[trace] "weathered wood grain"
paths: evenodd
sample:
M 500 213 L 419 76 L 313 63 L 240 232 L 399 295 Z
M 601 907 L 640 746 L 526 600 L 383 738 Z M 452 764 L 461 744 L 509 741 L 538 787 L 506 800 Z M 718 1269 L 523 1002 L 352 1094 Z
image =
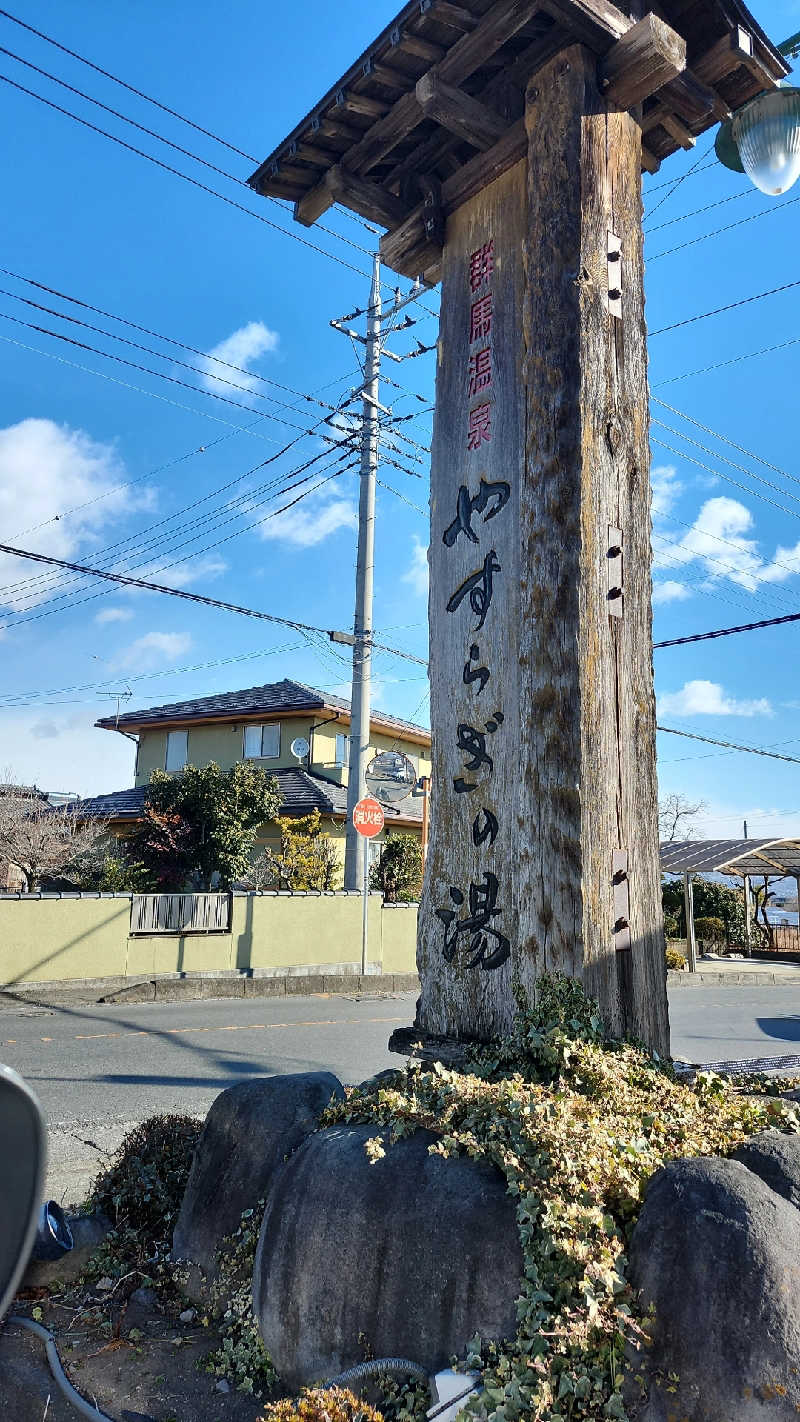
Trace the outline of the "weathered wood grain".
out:
M 499 114 L 458 87 L 444 82 L 435 69 L 426 73 L 417 83 L 415 91 L 417 99 L 424 114 L 480 150 L 488 149 L 500 140 L 508 126 Z
M 519 492 L 524 468 L 523 329 L 523 249 L 527 224 L 526 166 L 523 158 L 448 218 L 443 259 L 441 316 L 431 477 L 430 608 L 431 636 L 431 716 L 434 729 L 430 836 L 419 922 L 418 955 L 422 988 L 417 1025 L 427 1032 L 454 1037 L 487 1038 L 508 1027 L 511 1015 L 512 961 L 493 971 L 468 968 L 470 942 L 464 942 L 450 964 L 444 961 L 445 928 L 436 911 L 453 908 L 450 886 L 463 892 L 468 913 L 469 888 L 492 872 L 498 880 L 498 914 L 490 925 L 516 944 L 518 913 L 514 867 L 518 835 L 515 799 L 520 770 L 520 738 L 517 706 L 519 621 L 523 613 L 519 583 Z M 509 483 L 511 498 L 488 523 L 481 512 L 473 516 L 476 544 L 462 533 L 449 545 L 442 540 L 456 515 L 460 486 L 477 496 L 481 479 Z M 501 569 L 494 576 L 494 594 L 482 629 L 467 599 L 449 613 L 447 601 L 493 550 Z M 469 773 L 457 741 L 459 724 L 483 730 L 495 711 L 503 712 L 503 724 L 486 738 L 494 769 Z M 492 439 L 473 452 L 467 449 L 469 411 L 487 400 L 492 412 Z M 486 344 L 492 351 L 492 385 L 472 397 L 469 392 L 469 357 Z M 492 330 L 486 341 L 470 342 L 470 310 L 475 300 L 492 291 Z M 494 238 L 492 280 L 470 290 L 470 255 Z M 496 842 L 473 843 L 472 822 L 486 809 L 498 819 Z M 466 663 L 487 668 L 491 680 L 464 683 Z M 454 780 L 478 781 L 475 792 L 455 793 Z M 478 658 L 470 658 L 470 647 L 478 647 Z
M 442 310 L 431 482 L 430 609 L 433 766 L 431 839 L 419 920 L 418 959 L 422 987 L 415 1027 L 428 1034 L 481 1039 L 507 1030 L 515 1011 L 513 986 L 530 996 L 542 970 L 560 970 L 580 978 L 598 996 L 612 1029 L 669 1050 L 658 844 L 651 638 L 647 402 L 640 180 L 641 134 L 628 113 L 610 111 L 598 88 L 595 56 L 576 46 L 554 58 L 536 77 L 527 94 L 528 156 L 449 216 L 443 258 Z M 465 450 L 469 359 L 469 254 L 494 239 L 492 359 L 492 440 L 474 452 Z M 487 871 L 498 881 L 493 930 L 509 939 L 511 957 L 499 968 L 470 967 L 467 934 L 458 940 L 452 962 L 444 959 L 445 927 L 436 911 L 453 907 L 452 887 L 465 894 L 455 918 L 469 914 L 468 887 L 485 884 Z M 474 497 L 481 478 L 510 485 L 510 501 L 487 523 L 475 515 L 476 545 L 462 535 L 446 541 L 462 484 Z M 466 601 L 448 613 L 448 598 L 494 552 L 493 597 L 482 629 Z M 616 951 L 612 854 L 623 848 L 628 855 L 630 951 Z M 609 616 L 609 530 L 623 530 L 623 617 Z M 457 726 L 481 729 L 494 766 L 468 773 Z M 484 806 L 498 819 L 495 842 L 473 843 L 473 818 Z M 466 661 L 491 673 L 483 689 L 462 679 Z M 609 274 L 620 265 L 621 318 L 609 296 Z M 474 793 L 455 793 L 458 777 L 479 781 Z M 505 719 L 490 735 L 486 724 L 499 709 Z M 608 258 L 618 244 L 622 263 Z
M 600 66 L 601 85 L 608 103 L 622 109 L 629 109 L 643 102 L 686 68 L 686 41 L 652 12 L 634 24 L 606 55 Z

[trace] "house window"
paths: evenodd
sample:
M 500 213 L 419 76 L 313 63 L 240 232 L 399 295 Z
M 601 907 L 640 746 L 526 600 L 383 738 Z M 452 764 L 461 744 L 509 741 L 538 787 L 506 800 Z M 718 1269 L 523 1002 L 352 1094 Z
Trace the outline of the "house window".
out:
M 165 770 L 175 772 L 182 770 L 186 766 L 188 750 L 188 730 L 175 730 L 167 732 Z
M 243 754 L 245 759 L 277 759 L 280 755 L 280 723 L 272 723 L 263 725 L 249 725 L 244 728 Z
M 337 766 L 346 767 L 349 761 L 349 737 L 343 733 L 337 733 L 335 740 L 335 763 Z

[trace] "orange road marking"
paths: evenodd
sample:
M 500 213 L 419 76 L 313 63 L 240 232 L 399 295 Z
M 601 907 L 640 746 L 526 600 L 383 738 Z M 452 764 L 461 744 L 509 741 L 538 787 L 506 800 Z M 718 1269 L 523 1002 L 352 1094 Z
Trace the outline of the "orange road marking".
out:
M 129 1036 L 151 1035 L 156 1036 L 164 1034 L 175 1035 L 190 1035 L 214 1032 L 233 1032 L 257 1030 L 289 1029 L 300 1027 L 317 1027 L 331 1025 L 350 1025 L 404 1022 L 407 1018 L 399 1016 L 387 1017 L 379 1017 L 344 1019 L 319 1019 L 263 1024 L 208 1025 L 196 1027 L 149 1029 L 137 1029 L 90 1034 L 76 1034 L 72 1040 L 98 1040 L 119 1039 Z M 18 1039 L 5 1039 L 1 1045 L 18 1045 Z M 40 1037 L 41 1042 L 54 1042 L 53 1037 Z

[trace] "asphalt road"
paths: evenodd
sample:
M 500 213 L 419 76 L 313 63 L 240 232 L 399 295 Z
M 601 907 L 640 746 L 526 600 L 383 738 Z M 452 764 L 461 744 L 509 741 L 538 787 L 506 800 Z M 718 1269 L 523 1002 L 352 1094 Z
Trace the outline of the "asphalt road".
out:
M 180 1111 L 202 1116 L 221 1089 L 255 1075 L 327 1069 L 351 1084 L 402 1060 L 387 1051 L 388 1036 L 396 1025 L 411 1025 L 415 994 L 391 995 L 212 1000 L 127 1006 L 39 1007 L 23 1005 L 0 1011 L 0 1060 L 18 1070 L 37 1091 L 48 1121 L 50 1148 L 49 1193 L 57 1199 L 77 1200 L 130 1125 L 155 1112 Z M 786 985 L 749 988 L 745 985 L 681 987 L 671 991 L 672 1055 L 695 1062 L 800 1053 L 800 982 Z

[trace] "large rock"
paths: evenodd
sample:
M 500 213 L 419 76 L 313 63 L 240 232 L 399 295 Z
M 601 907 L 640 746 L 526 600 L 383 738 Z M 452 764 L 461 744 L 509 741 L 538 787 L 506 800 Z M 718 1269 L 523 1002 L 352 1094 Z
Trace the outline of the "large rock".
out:
M 189 1263 L 185 1292 L 198 1302 L 207 1296 L 209 1284 L 216 1278 L 220 1242 L 239 1227 L 242 1213 L 267 1195 L 274 1172 L 316 1126 L 320 1115 L 333 1097 L 343 1099 L 343 1086 L 332 1073 L 320 1072 L 277 1076 L 240 1083 L 221 1093 L 211 1105 L 199 1139 L 173 1237 L 173 1259 Z
M 254 1306 L 264 1342 L 283 1381 L 292 1388 L 331 1377 L 364 1359 L 366 1346 L 374 1357 L 403 1356 L 433 1372 L 461 1353 L 474 1333 L 493 1340 L 514 1334 L 523 1267 L 514 1202 L 498 1169 L 463 1159 L 428 1154 L 434 1135 L 421 1130 L 391 1146 L 382 1132 L 385 1156 L 370 1164 L 364 1144 L 378 1133 L 373 1125 L 330 1127 L 309 1138 L 275 1177 L 265 1213 L 254 1271 Z
M 626 1382 L 629 1412 L 639 1422 L 678 1422 L 684 1418 L 699 1422 L 797 1422 L 800 1401 L 800 1212 L 739 1161 L 713 1158 L 678 1160 L 654 1175 L 630 1244 L 630 1276 L 645 1305 L 654 1304 L 653 1344 L 636 1358 L 632 1372 L 642 1371 L 650 1394 L 643 1399 L 632 1375 Z M 656 1381 L 656 1372 L 678 1374 L 677 1390 L 669 1391 Z
M 800 1136 L 786 1134 L 773 1129 L 750 1138 L 735 1153 L 734 1158 L 740 1161 L 752 1172 L 757 1175 L 772 1189 L 800 1210 Z

